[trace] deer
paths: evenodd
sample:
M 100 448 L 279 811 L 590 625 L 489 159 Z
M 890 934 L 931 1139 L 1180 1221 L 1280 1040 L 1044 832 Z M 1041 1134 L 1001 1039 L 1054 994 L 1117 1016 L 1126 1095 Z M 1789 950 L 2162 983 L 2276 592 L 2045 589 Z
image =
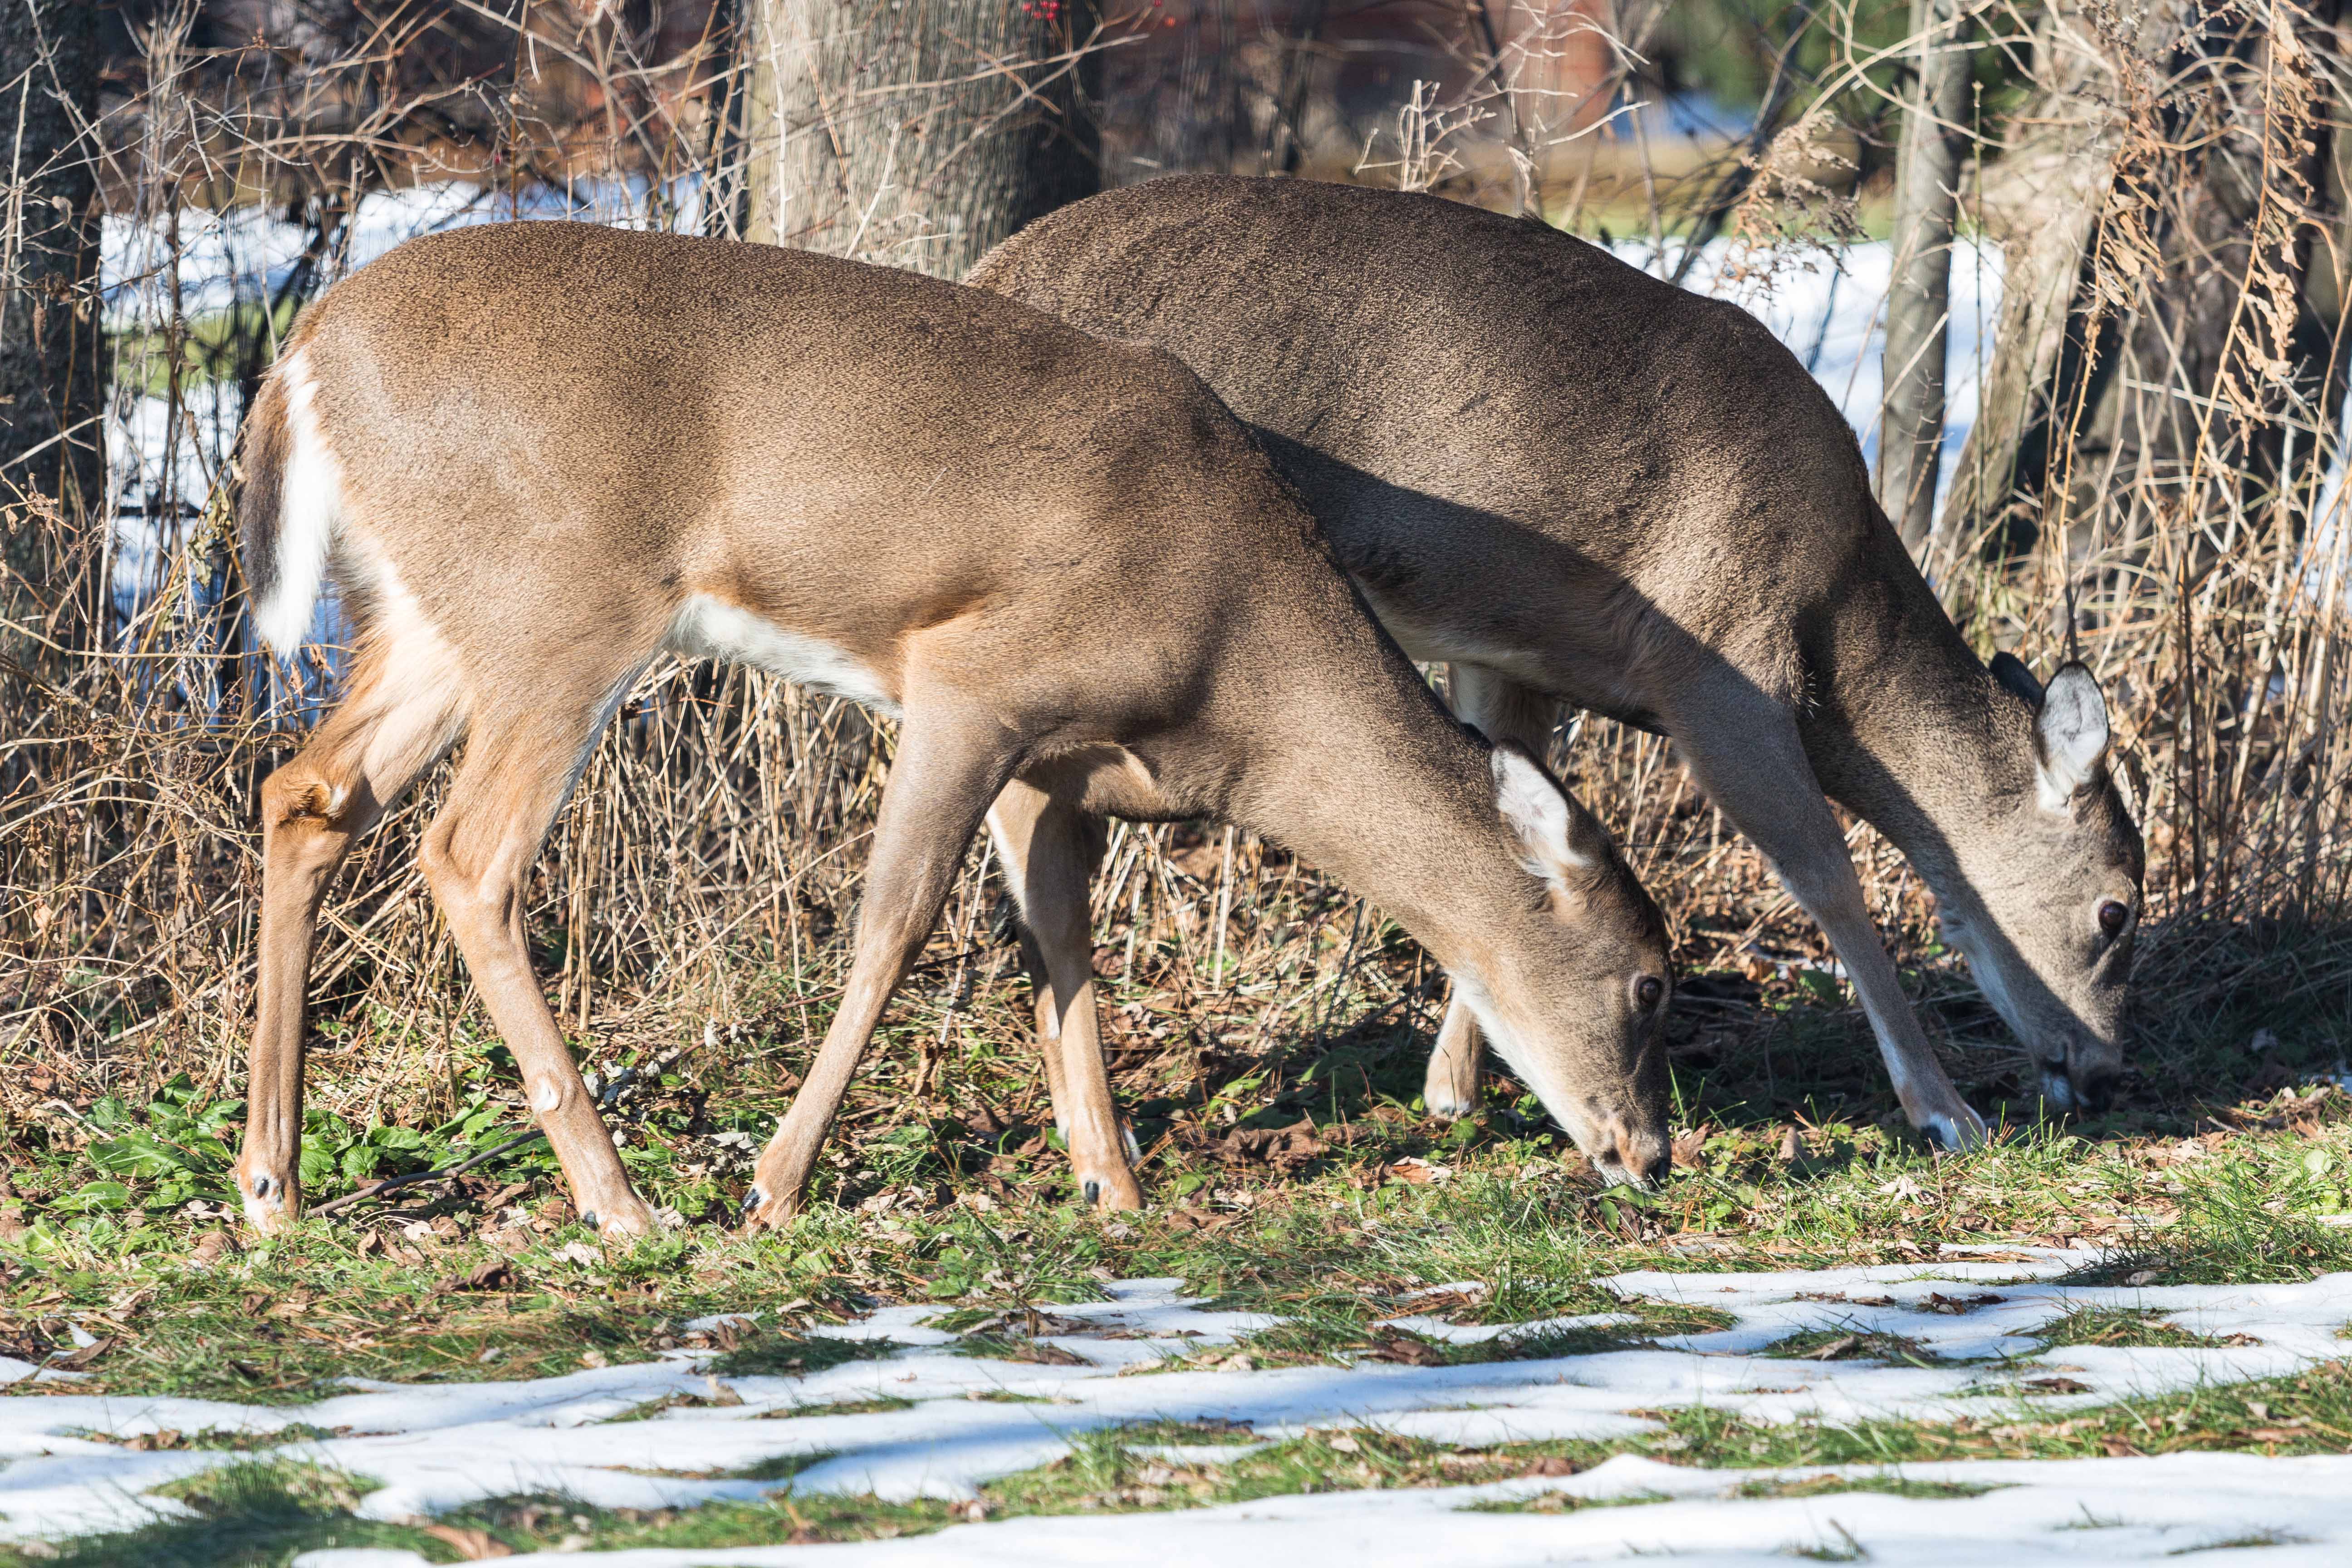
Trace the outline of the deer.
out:
M 1967 960 L 1984 996 L 2032 1055 L 2046 1100 L 2059 1110 L 2104 1109 L 2122 1069 L 2121 1029 L 2142 900 L 2144 847 L 2108 768 L 2109 717 L 2096 678 L 2070 659 L 2043 682 L 2010 653 L 1979 661 L 1875 504 L 1854 434 L 1796 358 L 1745 310 L 1684 291 L 1553 227 L 1432 196 L 1292 180 L 1175 176 L 1092 197 L 1040 218 L 986 255 L 967 279 L 1102 336 L 1163 347 L 1189 364 L 1254 431 L 1312 510 L 1379 618 L 1415 659 L 1445 663 L 1458 711 L 1484 733 L 1542 752 L 1561 702 L 1665 736 L 1726 819 L 1759 849 L 1843 963 L 1909 1121 L 1946 1149 L 1976 1145 L 1986 1132 L 1932 1052 L 1867 906 L 1830 799 L 1870 822 L 1902 852 L 1935 896 L 1943 940 Z M 1441 1118 L 1468 1110 L 1478 1079 L 1479 1024 L 1467 1004 L 1450 1007 L 1428 1069 L 1424 1103 Z
M 299 647 L 328 584 L 359 630 L 339 705 L 260 788 L 263 872 L 248 1121 L 234 1173 L 248 1223 L 267 1234 L 299 1218 L 305 989 L 321 900 L 351 844 L 461 742 L 444 806 L 420 836 L 423 876 L 520 1076 L 583 1221 L 606 1237 L 646 1234 L 658 1219 L 631 1185 L 533 973 L 524 924 L 529 872 L 608 721 L 659 655 L 740 661 L 897 720 L 845 992 L 743 1199 L 748 1229 L 781 1228 L 799 1212 L 824 1139 L 892 994 L 920 952 L 982 824 L 1000 846 L 1038 963 L 1044 1068 L 1084 1199 L 1105 1209 L 1141 1204 L 1096 1032 L 1087 887 L 1097 818 L 1224 819 L 1275 840 L 1368 897 L 1423 943 L 1493 1042 L 1606 1177 L 1654 1184 L 1669 1163 L 1661 1021 L 1672 991 L 1663 919 L 1598 821 L 1531 754 L 1460 726 L 1356 596 L 1307 513 L 1245 431 L 1191 371 L 1160 350 L 1103 343 L 1011 300 L 912 274 L 778 247 L 531 221 L 416 237 L 334 285 L 306 312 L 262 385 L 244 433 L 240 549 L 257 628 L 273 649 Z

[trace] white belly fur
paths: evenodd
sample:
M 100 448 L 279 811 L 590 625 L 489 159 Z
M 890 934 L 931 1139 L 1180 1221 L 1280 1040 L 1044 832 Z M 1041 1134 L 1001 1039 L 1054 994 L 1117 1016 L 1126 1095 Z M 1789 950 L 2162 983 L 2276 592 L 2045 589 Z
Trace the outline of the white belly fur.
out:
M 780 627 L 744 609 L 707 595 L 696 594 L 681 606 L 664 642 L 667 648 L 684 658 L 708 658 L 751 665 L 798 684 L 831 693 L 895 717 L 899 709 L 875 671 L 835 644 Z

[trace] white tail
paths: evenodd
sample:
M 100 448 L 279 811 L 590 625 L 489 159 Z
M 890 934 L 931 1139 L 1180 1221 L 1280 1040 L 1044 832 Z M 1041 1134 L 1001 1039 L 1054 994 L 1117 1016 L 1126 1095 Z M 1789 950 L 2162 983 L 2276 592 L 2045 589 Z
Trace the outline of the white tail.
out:
M 258 521 L 271 531 L 275 578 L 256 600 L 253 613 L 256 628 L 266 643 L 283 657 L 298 651 L 312 626 L 342 505 L 342 479 L 336 459 L 320 434 L 309 355 L 299 349 L 272 369 L 271 377 L 282 404 L 287 450 L 278 498 L 278 516 Z

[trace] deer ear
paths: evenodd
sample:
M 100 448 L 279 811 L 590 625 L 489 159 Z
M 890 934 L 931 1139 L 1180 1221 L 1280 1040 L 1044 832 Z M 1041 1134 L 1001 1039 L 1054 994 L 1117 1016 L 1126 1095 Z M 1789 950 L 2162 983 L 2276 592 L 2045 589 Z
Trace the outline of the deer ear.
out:
M 2063 811 L 2076 792 L 2092 780 L 2108 747 L 2110 733 L 2106 707 L 2097 681 L 2079 660 L 2063 665 L 2050 680 L 2037 715 L 2035 739 L 2042 805 L 2048 810 Z
M 2044 700 L 2043 688 L 2026 665 L 2013 655 L 2004 651 L 1995 654 L 1989 665 L 1990 671 L 1998 682 L 2025 701 L 2029 707 L 2040 710 Z
M 1530 873 L 1559 888 L 1599 867 L 1605 854 L 1605 831 L 1540 764 L 1517 744 L 1507 742 L 1497 744 L 1490 754 L 1499 814 L 1517 842 L 1521 865 Z

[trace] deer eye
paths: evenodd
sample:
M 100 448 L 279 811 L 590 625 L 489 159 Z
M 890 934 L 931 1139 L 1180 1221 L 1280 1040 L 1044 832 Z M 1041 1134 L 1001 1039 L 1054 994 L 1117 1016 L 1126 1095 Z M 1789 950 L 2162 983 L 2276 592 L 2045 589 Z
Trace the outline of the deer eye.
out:
M 1633 996 L 1637 1010 L 1645 1013 L 1654 1009 L 1662 1000 L 1664 991 L 1664 984 L 1658 977 L 1644 975 L 1636 980 L 1633 986 Z
M 2117 900 L 2111 900 L 2103 902 L 2097 910 L 2099 923 L 2104 934 L 2111 940 L 2120 934 L 2130 919 L 2130 911 L 2127 906 Z

